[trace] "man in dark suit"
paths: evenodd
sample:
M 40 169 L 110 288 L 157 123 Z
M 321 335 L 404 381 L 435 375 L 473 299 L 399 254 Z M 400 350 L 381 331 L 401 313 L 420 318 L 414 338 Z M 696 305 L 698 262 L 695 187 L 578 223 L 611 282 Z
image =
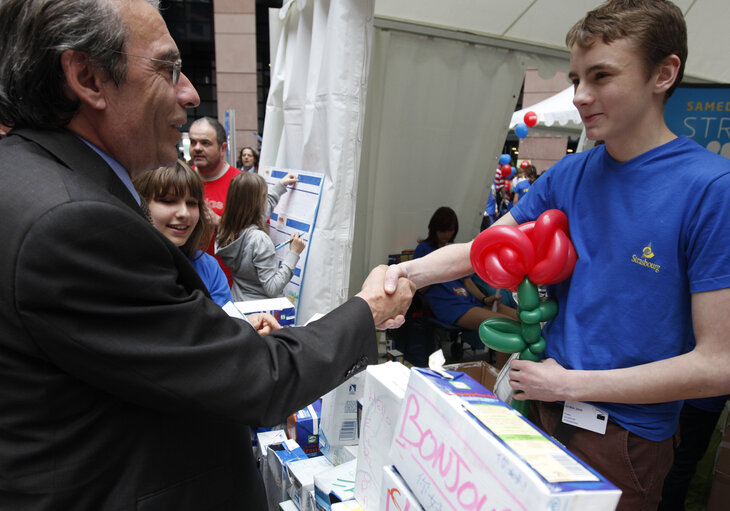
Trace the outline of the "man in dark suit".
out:
M 249 323 L 228 317 L 211 299 L 186 257 L 145 219 L 130 180 L 144 170 L 175 163 L 178 126 L 186 121 L 185 109 L 199 104 L 198 94 L 180 69 L 179 53 L 152 0 L 3 0 L 0 4 L 0 122 L 14 129 L 0 144 L 0 357 L 0 510 L 265 510 L 264 492 L 253 459 L 247 425 L 273 424 L 316 399 L 376 358 L 375 326 L 388 327 L 400 323 L 414 289 L 405 278 L 394 298 L 382 294 L 384 268 L 374 269 L 357 295 L 309 327 L 280 329 L 260 337 Z M 259 317 L 255 324 L 265 333 L 274 325 Z

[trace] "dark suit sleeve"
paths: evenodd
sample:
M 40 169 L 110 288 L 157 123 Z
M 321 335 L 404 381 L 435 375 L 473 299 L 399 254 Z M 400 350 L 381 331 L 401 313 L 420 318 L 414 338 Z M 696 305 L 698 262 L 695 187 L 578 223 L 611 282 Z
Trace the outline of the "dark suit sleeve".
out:
M 311 402 L 341 382 L 354 369 L 375 361 L 377 355 L 373 321 L 367 302 L 355 297 L 309 327 L 286 328 L 262 338 L 245 322 L 230 318 L 201 291 L 200 283 L 181 253 L 128 207 L 101 201 L 73 200 L 48 211 L 28 230 L 18 255 L 15 276 L 17 310 L 23 326 L 49 364 L 84 383 L 138 405 L 177 414 L 199 414 L 255 424 L 272 424 Z

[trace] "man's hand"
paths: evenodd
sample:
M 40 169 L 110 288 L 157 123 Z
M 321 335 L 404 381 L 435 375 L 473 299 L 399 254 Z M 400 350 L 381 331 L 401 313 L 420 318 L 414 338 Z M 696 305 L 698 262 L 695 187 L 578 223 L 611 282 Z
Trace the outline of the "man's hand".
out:
M 274 331 L 282 328 L 275 318 L 270 313 L 256 313 L 245 316 L 261 336 L 267 335 Z
M 391 293 L 385 294 L 384 281 L 388 267 L 381 265 L 373 269 L 363 284 L 361 291 L 356 295 L 366 301 L 370 307 L 376 327 L 381 330 L 401 327 L 405 320 L 404 315 L 407 311 L 415 291 L 415 285 L 405 278 L 395 278 L 395 284 Z
M 570 395 L 570 386 L 568 382 L 569 371 L 558 364 L 553 358 L 537 362 L 515 359 L 510 363 L 509 376 L 510 386 L 516 391 L 522 391 L 514 395 L 515 399 L 522 400 L 537 400 L 549 402 L 567 400 L 573 400 Z

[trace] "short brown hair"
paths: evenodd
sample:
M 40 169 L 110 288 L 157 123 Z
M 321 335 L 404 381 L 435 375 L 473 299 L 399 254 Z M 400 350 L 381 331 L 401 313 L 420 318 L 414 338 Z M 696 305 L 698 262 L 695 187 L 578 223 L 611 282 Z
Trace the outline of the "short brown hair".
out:
M 232 179 L 228 189 L 225 208 L 219 224 L 219 229 L 217 239 L 218 244 L 222 247 L 226 246 L 235 240 L 245 228 L 254 225 L 266 232 L 263 216 L 263 205 L 268 192 L 267 182 L 258 174 L 250 172 L 242 172 Z
M 202 256 L 202 252 L 208 245 L 213 233 L 213 229 L 205 209 L 204 194 L 204 187 L 199 175 L 182 160 L 178 160 L 175 166 L 163 167 L 143 173 L 134 180 L 134 185 L 141 197 L 147 202 L 168 196 L 185 197 L 187 193 L 198 202 L 199 220 L 185 244 L 181 248 L 188 258 L 195 259 Z
M 680 66 L 675 83 L 665 92 L 665 101 L 670 97 L 682 79 L 688 53 L 686 24 L 681 11 L 675 4 L 666 0 L 609 0 L 588 13 L 569 30 L 566 36 L 566 45 L 570 48 L 575 44 L 582 48 L 589 48 L 599 37 L 605 45 L 622 38 L 629 38 L 633 40 L 643 57 L 648 76 L 662 60 L 673 54 L 680 58 Z

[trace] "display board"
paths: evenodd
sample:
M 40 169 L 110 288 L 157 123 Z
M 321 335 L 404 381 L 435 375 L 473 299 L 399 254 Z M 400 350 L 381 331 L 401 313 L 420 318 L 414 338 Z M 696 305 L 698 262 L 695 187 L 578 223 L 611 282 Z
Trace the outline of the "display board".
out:
M 268 166 L 258 170 L 270 187 L 275 186 L 286 174 L 291 173 L 297 175 L 299 181 L 293 186 L 288 187 L 288 191 L 281 198 L 271 215 L 269 233 L 277 249 L 276 256 L 278 265 L 289 251 L 289 243 L 282 246 L 294 233 L 298 233 L 307 242 L 296 266 L 291 281 L 285 286 L 284 296 L 290 299 L 297 311 L 297 325 L 298 323 L 298 304 L 304 278 L 307 258 L 311 244 L 322 192 L 324 177 L 323 173 L 304 170 L 288 169 Z
M 691 138 L 714 153 L 730 158 L 730 84 L 720 84 L 700 85 L 688 84 L 679 86 L 667 102 L 665 109 L 665 118 L 668 128 L 677 135 Z

